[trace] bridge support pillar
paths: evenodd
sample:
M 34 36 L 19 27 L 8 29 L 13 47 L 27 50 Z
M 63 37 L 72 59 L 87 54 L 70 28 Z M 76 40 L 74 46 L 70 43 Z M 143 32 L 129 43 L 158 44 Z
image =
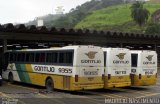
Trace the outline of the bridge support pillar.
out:
M 157 51 L 157 44 L 154 45 L 154 50 Z
M 3 50 L 2 48 L 3 53 L 7 51 L 7 39 L 3 39 Z
M 123 43 L 120 43 L 120 48 L 123 48 Z

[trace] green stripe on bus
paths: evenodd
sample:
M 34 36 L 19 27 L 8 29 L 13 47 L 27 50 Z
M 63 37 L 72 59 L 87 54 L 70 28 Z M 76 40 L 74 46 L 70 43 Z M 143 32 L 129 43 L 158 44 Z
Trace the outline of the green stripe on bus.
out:
M 16 68 L 20 79 L 21 81 L 22 82 L 31 83 L 28 73 L 27 71 L 26 73 L 26 69 L 25 64 L 16 64 Z
M 25 77 L 24 78 L 26 83 L 31 83 L 29 75 L 26 69 L 26 68 L 25 64 L 21 64 L 21 68 L 25 70 L 24 71 L 23 73 Z
M 17 71 L 21 82 L 25 82 L 23 72 L 22 74 L 23 68 L 22 70 L 20 64 L 15 64 L 16 68 Z

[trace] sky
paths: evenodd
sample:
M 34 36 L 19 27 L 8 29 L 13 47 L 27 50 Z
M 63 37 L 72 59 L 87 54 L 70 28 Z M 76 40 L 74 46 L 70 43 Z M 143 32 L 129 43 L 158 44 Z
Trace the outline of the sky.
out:
M 69 12 L 71 8 L 75 8 L 75 7 L 84 3 L 91 0 L 0 0 L 0 24 L 13 23 L 25 23 L 31 20 L 34 20 L 36 17 L 45 15 L 50 14 L 55 14 L 55 9 L 59 6 L 63 6 L 64 11 L 65 13 Z

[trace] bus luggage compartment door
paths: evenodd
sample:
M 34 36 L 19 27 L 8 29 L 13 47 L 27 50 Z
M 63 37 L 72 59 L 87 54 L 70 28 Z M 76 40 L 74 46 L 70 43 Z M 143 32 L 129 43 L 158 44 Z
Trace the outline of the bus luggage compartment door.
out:
M 64 76 L 63 79 L 63 85 L 64 89 L 70 89 L 70 76 Z

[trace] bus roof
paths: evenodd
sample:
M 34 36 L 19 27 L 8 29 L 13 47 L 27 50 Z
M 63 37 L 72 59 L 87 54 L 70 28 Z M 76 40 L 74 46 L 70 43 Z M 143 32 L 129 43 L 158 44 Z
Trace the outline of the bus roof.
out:
M 15 50 L 9 50 L 6 52 L 17 52 L 30 51 L 45 51 L 58 50 L 73 50 L 79 48 L 83 47 L 81 48 L 86 47 L 93 47 L 91 48 L 95 47 L 102 48 L 98 46 L 88 45 L 73 45 L 75 46 L 71 46 L 59 47 L 55 47 L 54 49 L 54 47 L 42 49 L 29 49 Z
M 131 53 L 138 53 L 149 52 L 156 53 L 156 51 L 150 50 L 131 50 Z
M 126 48 L 103 48 L 102 47 L 103 51 L 107 51 L 116 50 L 130 50 Z

